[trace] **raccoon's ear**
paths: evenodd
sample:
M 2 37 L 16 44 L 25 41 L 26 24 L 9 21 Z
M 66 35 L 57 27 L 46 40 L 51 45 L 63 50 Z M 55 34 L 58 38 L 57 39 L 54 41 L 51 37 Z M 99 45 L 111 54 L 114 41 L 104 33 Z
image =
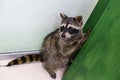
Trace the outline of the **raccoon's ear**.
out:
M 80 16 L 76 16 L 74 19 L 80 23 L 82 20 L 83 19 L 81 15 Z
M 63 13 L 60 13 L 60 15 L 62 19 L 66 19 L 67 17 L 67 15 Z

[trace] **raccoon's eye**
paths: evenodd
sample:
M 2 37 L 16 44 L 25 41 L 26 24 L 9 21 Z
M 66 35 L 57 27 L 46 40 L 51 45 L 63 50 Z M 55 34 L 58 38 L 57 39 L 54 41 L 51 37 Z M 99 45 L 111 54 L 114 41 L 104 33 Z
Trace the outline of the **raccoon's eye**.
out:
M 75 29 L 70 27 L 68 32 L 71 34 L 76 34 L 80 31 L 79 30 Z
M 63 31 L 64 27 L 65 26 L 61 26 L 60 29 L 61 33 Z

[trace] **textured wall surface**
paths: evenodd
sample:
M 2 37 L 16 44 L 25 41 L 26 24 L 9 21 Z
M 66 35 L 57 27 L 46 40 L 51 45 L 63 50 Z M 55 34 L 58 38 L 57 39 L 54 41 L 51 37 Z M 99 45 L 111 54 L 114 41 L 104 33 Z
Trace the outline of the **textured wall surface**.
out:
M 60 21 L 59 13 L 62 12 L 63 12 L 69 15 L 69 16 L 82 15 L 83 15 L 84 19 L 84 23 L 85 23 L 93 9 L 96 4 L 98 0 L 74 0 L 76 1 L 70 0 L 48 0 L 0 0 L 0 53 L 5 52 L 9 52 L 24 51 L 35 50 L 39 50 L 44 37 L 49 33 L 55 29 L 59 27 Z

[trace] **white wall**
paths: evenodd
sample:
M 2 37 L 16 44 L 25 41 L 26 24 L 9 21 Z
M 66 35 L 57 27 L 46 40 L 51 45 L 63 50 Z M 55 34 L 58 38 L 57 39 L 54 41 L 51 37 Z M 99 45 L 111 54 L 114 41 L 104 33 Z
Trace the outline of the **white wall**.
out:
M 70 16 L 81 15 L 82 15 L 84 19 L 84 23 L 85 23 L 89 16 L 96 4 L 98 0 L 0 0 L 0 53 L 5 52 L 25 51 L 32 50 L 40 50 L 41 45 L 44 37 L 49 33 L 55 29 L 59 27 L 60 22 L 61 18 L 59 17 L 59 13 L 62 12 L 63 12 Z

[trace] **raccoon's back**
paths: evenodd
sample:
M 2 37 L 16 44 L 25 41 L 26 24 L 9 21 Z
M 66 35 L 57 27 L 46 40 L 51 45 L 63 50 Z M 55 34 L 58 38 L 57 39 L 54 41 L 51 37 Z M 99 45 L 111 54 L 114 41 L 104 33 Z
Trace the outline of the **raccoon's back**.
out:
M 47 54 L 53 54 L 53 56 L 55 52 L 56 54 L 58 47 L 58 43 L 60 38 L 59 37 L 59 29 L 56 29 L 55 31 L 46 36 L 42 45 L 42 50 L 46 52 L 45 54 L 49 53 Z M 43 55 L 44 55 L 44 54 L 43 53 Z

